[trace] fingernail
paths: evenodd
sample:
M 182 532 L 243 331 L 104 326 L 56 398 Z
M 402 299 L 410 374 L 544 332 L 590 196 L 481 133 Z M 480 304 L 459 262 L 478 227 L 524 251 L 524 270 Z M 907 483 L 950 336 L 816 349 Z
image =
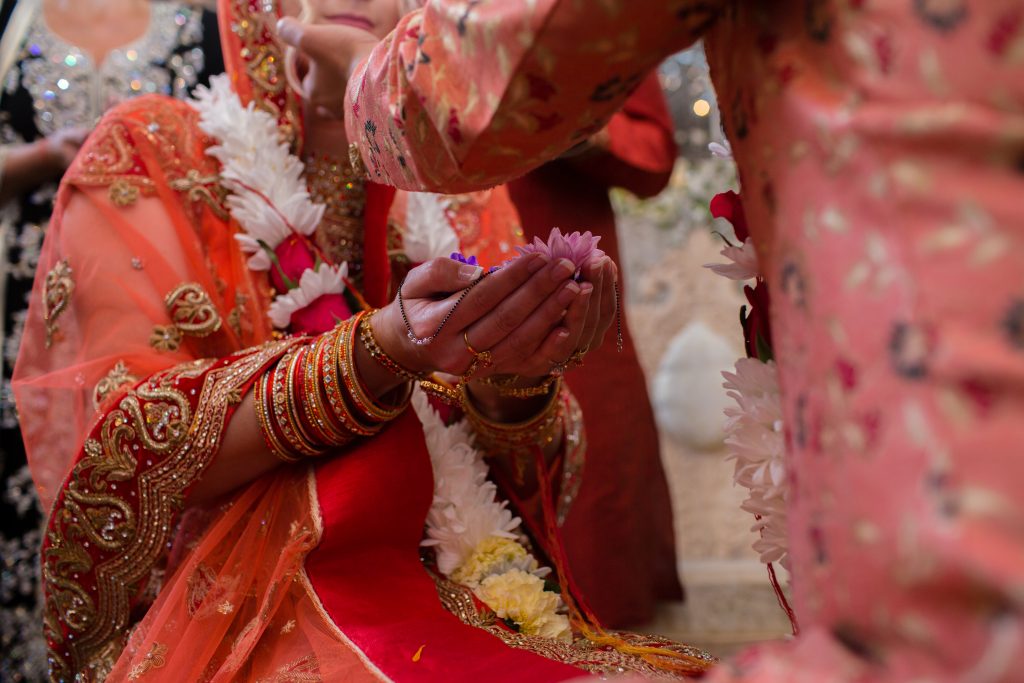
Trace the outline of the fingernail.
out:
M 594 288 L 592 284 L 588 283 L 585 283 L 581 286 L 580 291 L 582 296 L 589 296 L 592 292 Z
M 552 276 L 553 280 L 557 281 L 565 279 L 571 276 L 575 271 L 575 264 L 570 260 L 561 258 L 552 271 Z
M 467 265 L 460 266 L 458 273 L 458 279 L 472 282 L 478 279 L 482 274 L 483 268 L 480 266 Z
M 557 300 L 562 306 L 568 306 L 575 300 L 581 289 L 579 285 L 571 281 L 559 292 Z
M 557 332 L 556 337 L 559 339 L 564 339 L 568 337 L 570 333 L 569 332 L 569 331 L 565 329 L 562 329 Z
M 548 263 L 548 259 L 544 256 L 540 254 L 533 254 L 527 268 L 530 273 L 535 273 L 544 267 Z
M 276 31 L 279 38 L 284 42 L 293 46 L 297 46 L 301 32 L 296 23 L 287 20 L 287 18 L 280 18 L 276 25 Z

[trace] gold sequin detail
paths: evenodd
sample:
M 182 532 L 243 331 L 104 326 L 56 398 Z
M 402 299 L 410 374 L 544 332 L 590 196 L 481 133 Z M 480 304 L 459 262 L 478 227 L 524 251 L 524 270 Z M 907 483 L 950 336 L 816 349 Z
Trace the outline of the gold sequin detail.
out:
M 134 185 L 123 179 L 115 180 L 109 187 L 108 196 L 113 204 L 119 207 L 126 207 L 135 203 L 141 194 L 138 186 Z
M 139 663 L 132 667 L 128 676 L 128 680 L 138 680 L 150 670 L 163 667 L 166 663 L 166 656 L 168 649 L 167 645 L 160 643 L 154 642 L 150 650 Z
M 135 383 L 138 378 L 131 374 L 123 360 L 119 360 L 106 376 L 97 383 L 93 393 L 93 404 L 96 409 L 111 393 L 126 385 Z
M 149 344 L 158 351 L 171 352 L 177 351 L 180 347 L 182 336 L 181 331 L 176 327 L 172 325 L 155 325 L 151 334 Z
M 43 294 L 44 318 L 46 325 L 46 337 L 45 344 L 46 348 L 50 348 L 59 330 L 57 320 L 67 308 L 74 290 L 73 271 L 66 259 L 59 262 L 48 272 L 44 283 Z

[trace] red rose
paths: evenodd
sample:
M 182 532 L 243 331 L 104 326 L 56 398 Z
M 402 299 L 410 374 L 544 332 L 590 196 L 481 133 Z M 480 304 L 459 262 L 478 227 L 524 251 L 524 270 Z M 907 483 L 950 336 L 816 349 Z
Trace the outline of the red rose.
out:
M 726 192 L 715 195 L 710 202 L 710 211 L 713 217 L 726 219 L 732 224 L 737 240 L 741 244 L 746 240 L 749 234 L 746 218 L 741 198 L 736 192 L 730 190 Z
M 745 286 L 744 292 L 750 305 L 748 310 L 746 306 L 741 312 L 741 322 L 744 334 L 745 348 L 748 357 L 755 358 L 765 362 L 773 358 L 770 322 L 770 301 L 767 284 L 762 280 L 758 280 L 755 287 Z
M 307 306 L 293 313 L 289 326 L 290 331 L 295 334 L 320 334 L 333 329 L 337 322 L 348 319 L 352 314 L 342 294 L 323 294 Z
M 281 273 L 294 283 L 298 283 L 303 272 L 314 267 L 316 260 L 314 253 L 303 239 L 296 235 L 292 235 L 279 244 L 274 250 L 277 260 L 277 264 L 272 264 L 270 274 L 271 282 L 278 293 L 286 293 L 289 288 L 285 283 Z

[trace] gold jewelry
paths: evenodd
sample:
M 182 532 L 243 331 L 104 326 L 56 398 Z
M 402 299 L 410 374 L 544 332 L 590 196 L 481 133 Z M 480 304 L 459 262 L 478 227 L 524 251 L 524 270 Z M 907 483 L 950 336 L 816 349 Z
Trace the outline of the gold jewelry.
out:
M 394 419 L 400 415 L 408 405 L 411 394 L 411 387 L 406 391 L 404 396 L 393 406 L 384 405 L 367 390 L 358 376 L 355 366 L 353 348 L 355 342 L 354 337 L 355 329 L 360 323 L 366 312 L 360 312 L 350 320 L 348 325 L 342 325 L 339 340 L 341 354 L 339 358 L 342 378 L 355 407 L 375 422 L 383 423 Z
M 268 402 L 268 387 L 273 369 L 271 369 L 258 378 L 254 387 L 254 398 L 257 416 L 261 431 L 265 442 L 271 452 L 279 459 L 287 463 L 293 463 L 302 459 L 281 443 L 269 415 Z
M 492 355 L 490 351 L 476 351 L 468 339 L 468 330 L 464 330 L 463 337 L 464 343 L 467 349 L 473 357 L 472 361 L 462 377 L 462 384 L 467 381 L 481 368 L 485 369 L 491 367 L 494 363 Z
M 427 376 L 422 373 L 418 374 L 405 368 L 385 352 L 380 346 L 375 337 L 370 321 L 379 309 L 375 309 L 368 312 L 361 320 L 358 327 L 360 339 L 370 356 L 380 365 L 394 375 L 400 378 L 411 381 L 418 381 L 423 379 Z
M 460 386 L 463 409 L 477 437 L 477 443 L 485 454 L 502 456 L 521 454 L 535 447 L 543 447 L 561 438 L 562 388 L 559 377 L 554 379 L 555 390 L 551 392 L 550 397 L 538 414 L 524 421 L 513 423 L 503 423 L 492 420 L 486 416 L 474 405 L 465 385 Z

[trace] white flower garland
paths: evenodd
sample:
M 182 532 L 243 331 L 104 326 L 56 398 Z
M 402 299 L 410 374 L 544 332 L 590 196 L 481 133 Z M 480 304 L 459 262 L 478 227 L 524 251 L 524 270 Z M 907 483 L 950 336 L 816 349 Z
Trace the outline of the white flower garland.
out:
M 471 433 L 465 421 L 446 427 L 418 387 L 411 401 L 422 423 L 434 471 L 435 497 L 426 521 L 427 531 L 423 545 L 435 547 L 439 572 L 470 589 L 501 618 L 512 621 L 523 633 L 571 642 L 572 634 L 560 595 L 545 589 L 543 579 L 551 569 L 541 568 L 514 534 L 521 522 L 497 497 L 497 488 L 488 478 L 488 468 L 471 444 Z M 232 193 L 227 200 L 228 210 L 246 233 L 236 236 L 253 270 L 268 270 L 273 266 L 269 252 L 294 233 L 311 236 L 322 218 L 325 207 L 311 201 L 302 175 L 303 165 L 280 140 L 276 120 L 250 103 L 244 108 L 225 75 L 212 78 L 209 88 L 200 88 L 192 104 L 200 114 L 200 130 L 220 142 L 206 151 L 222 163 L 221 180 Z M 287 329 L 293 314 L 325 294 L 342 293 L 348 265 L 322 265 L 304 270 L 297 287 L 276 297 L 267 313 L 275 327 Z M 458 251 L 457 237 L 441 211 L 432 211 L 412 226 L 413 250 L 425 260 L 445 250 Z M 422 210 L 424 202 L 440 203 L 435 196 L 413 197 L 411 202 Z
M 311 200 L 303 175 L 304 166 L 281 139 L 277 121 L 268 113 L 256 108 L 253 102 L 243 107 L 226 74 L 211 78 L 209 88 L 199 87 L 191 104 L 200 114 L 199 128 L 220 143 L 208 148 L 207 153 L 221 162 L 221 182 L 231 192 L 226 201 L 230 213 L 245 232 L 235 236 L 245 253 L 249 253 L 248 267 L 258 271 L 268 270 L 273 266 L 270 253 L 294 232 L 307 237 L 314 233 L 324 214 L 325 206 Z M 344 291 L 347 263 L 337 267 L 323 266 L 303 271 L 296 288 L 277 297 L 270 307 L 269 316 L 276 327 L 286 329 L 293 313 L 308 305 L 323 294 L 340 294 Z
M 759 535 L 753 546 L 764 564 L 777 562 L 788 569 L 787 511 L 788 486 L 780 386 L 777 367 L 774 362 L 744 357 L 737 360 L 734 373 L 723 372 L 724 387 L 738 407 L 726 409 L 725 443 L 730 452 L 728 458 L 735 461 L 734 482 L 749 490 L 749 497 L 740 505 L 742 509 L 754 515 L 757 521 L 750 529 Z M 749 280 L 758 276 L 759 266 L 756 253 L 749 236 L 741 247 L 728 246 L 720 252 L 730 263 L 705 265 L 717 274 L 733 280 Z M 728 147 L 712 143 L 712 153 L 723 158 L 732 158 Z
M 452 580 L 473 590 L 474 594 L 501 618 L 513 621 L 523 633 L 572 642 L 572 634 L 561 597 L 556 593 L 545 590 L 543 578 L 551 569 L 539 567 L 537 562 L 516 539 L 515 533 L 522 520 L 513 516 L 506 503 L 497 501 L 497 488 L 487 477 L 488 469 L 478 451 L 473 448 L 471 432 L 465 420 L 447 427 L 418 387 L 412 395 L 412 405 L 422 423 L 434 473 L 435 495 L 426 522 L 426 537 L 421 545 L 434 548 L 439 571 Z

